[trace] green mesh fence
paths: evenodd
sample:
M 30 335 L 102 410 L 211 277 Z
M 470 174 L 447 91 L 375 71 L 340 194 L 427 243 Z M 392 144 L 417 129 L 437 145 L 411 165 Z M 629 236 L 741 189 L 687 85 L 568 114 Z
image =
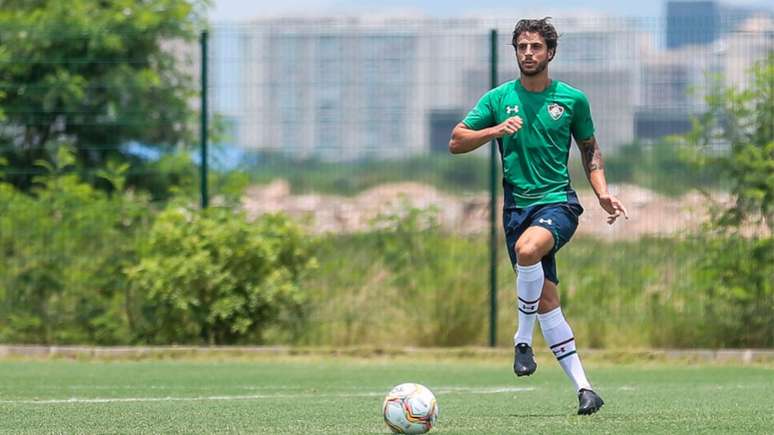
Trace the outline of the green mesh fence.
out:
M 225 343 L 280 343 L 326 345 L 486 345 L 489 337 L 489 144 L 462 156 L 448 153 L 450 132 L 491 86 L 490 30 L 497 30 L 497 76 L 501 84 L 519 77 L 511 37 L 515 19 L 363 18 L 258 19 L 244 24 L 212 24 L 207 31 L 207 82 L 203 87 L 201 46 L 193 29 L 168 32 L 154 42 L 143 33 L 89 33 L 17 28 L 0 30 L 0 133 L 4 198 L 0 203 L 0 231 L 4 258 L 0 276 L 0 340 L 9 342 L 90 343 L 110 344 L 160 341 L 134 322 L 148 309 L 126 272 L 141 262 L 143 241 L 160 211 L 169 207 L 199 208 L 204 181 L 210 207 L 244 212 L 250 221 L 279 211 L 300 227 L 318 265 L 295 280 L 303 303 L 278 314 L 274 323 Z M 771 138 L 771 91 L 754 80 L 753 65 L 771 65 L 774 37 L 771 13 L 672 12 L 669 19 L 556 17 L 559 45 L 549 75 L 582 90 L 588 97 L 610 189 L 629 208 L 630 220 L 609 226 L 585 177 L 577 150 L 570 153 L 570 176 L 585 209 L 573 241 L 557 255 L 563 306 L 582 342 L 594 346 L 772 346 L 771 232 L 763 216 L 772 209 L 765 181 L 750 213 L 734 225 L 736 237 L 707 239 L 715 205 L 728 205 L 738 192 L 715 158 L 732 155 L 734 142 L 716 134 L 699 149 L 690 134 L 725 89 L 765 91 L 747 98 L 762 104 L 742 135 L 758 127 Z M 510 345 L 515 323 L 514 280 L 501 227 L 498 206 L 497 345 Z M 201 89 L 206 90 L 208 177 L 201 180 Z

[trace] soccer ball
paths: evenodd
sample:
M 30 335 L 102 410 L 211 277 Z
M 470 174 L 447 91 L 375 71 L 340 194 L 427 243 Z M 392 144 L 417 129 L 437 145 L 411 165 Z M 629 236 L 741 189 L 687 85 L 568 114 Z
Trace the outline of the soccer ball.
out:
M 435 425 L 439 410 L 434 394 L 426 387 L 420 384 L 412 383 L 404 383 L 394 387 L 386 396 L 383 406 L 383 412 L 385 423 L 394 433 L 411 434 L 423 434 L 427 432 Z

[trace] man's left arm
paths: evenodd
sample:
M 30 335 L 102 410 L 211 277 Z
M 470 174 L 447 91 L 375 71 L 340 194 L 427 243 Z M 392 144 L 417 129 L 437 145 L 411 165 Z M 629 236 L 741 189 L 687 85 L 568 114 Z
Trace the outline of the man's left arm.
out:
M 609 194 L 604 171 L 604 163 L 601 151 L 595 137 L 592 135 L 589 139 L 577 141 L 581 154 L 583 166 L 587 177 L 599 201 L 601 207 L 609 214 L 608 219 L 608 224 L 612 224 L 622 215 L 628 220 L 628 213 L 623 203 L 614 196 Z

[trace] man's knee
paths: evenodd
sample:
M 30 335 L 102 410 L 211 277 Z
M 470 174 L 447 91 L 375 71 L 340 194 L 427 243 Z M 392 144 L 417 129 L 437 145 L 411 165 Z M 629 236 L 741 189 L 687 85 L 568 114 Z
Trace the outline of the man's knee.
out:
M 523 242 L 517 242 L 515 250 L 517 255 L 518 263 L 524 265 L 530 265 L 538 263 L 542 258 L 544 254 L 541 250 L 538 244 L 529 241 Z
M 551 251 L 554 242 L 552 234 L 544 228 L 540 227 L 530 227 L 518 240 L 514 249 L 517 255 L 517 260 L 520 265 L 530 265 L 535 264 Z

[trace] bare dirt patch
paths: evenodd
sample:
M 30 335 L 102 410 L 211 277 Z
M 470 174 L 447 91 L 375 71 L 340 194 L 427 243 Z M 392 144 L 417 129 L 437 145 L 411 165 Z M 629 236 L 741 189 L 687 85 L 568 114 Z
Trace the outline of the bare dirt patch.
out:
M 295 219 L 309 223 L 309 229 L 314 233 L 350 233 L 368 230 L 377 216 L 404 213 L 409 207 L 436 210 L 439 222 L 444 229 L 462 234 L 476 234 L 488 231 L 489 214 L 488 195 L 485 191 L 478 194 L 452 195 L 441 191 L 431 186 L 412 182 L 384 184 L 362 192 L 354 197 L 317 194 L 293 195 L 286 180 L 277 180 L 267 185 L 253 186 L 246 191 L 242 201 L 244 208 L 252 218 L 266 213 L 283 212 Z M 630 219 L 610 226 L 606 223 L 605 214 L 591 191 L 580 191 L 579 195 L 586 212 L 580 218 L 578 233 L 609 239 L 634 239 L 649 235 L 672 235 L 696 230 L 708 217 L 708 206 L 703 195 L 693 192 L 678 198 L 671 198 L 634 185 L 610 186 L 611 192 L 618 196 L 629 209 Z M 501 219 L 502 199 L 498 199 L 498 223 Z

